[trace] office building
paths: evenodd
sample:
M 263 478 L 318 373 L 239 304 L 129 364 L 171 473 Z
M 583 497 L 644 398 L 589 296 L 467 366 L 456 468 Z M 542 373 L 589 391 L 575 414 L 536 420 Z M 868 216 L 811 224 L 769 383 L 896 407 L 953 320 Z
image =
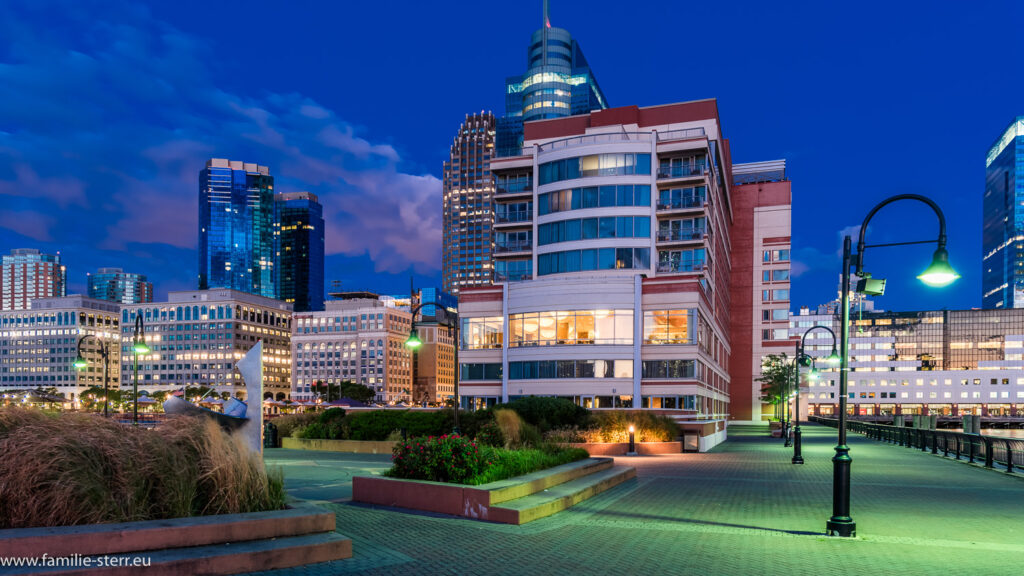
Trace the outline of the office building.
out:
M 60 254 L 45 254 L 36 249 L 13 249 L 11 253 L 2 257 L 2 310 L 25 310 L 30 308 L 31 301 L 38 298 L 48 298 L 66 296 L 66 270 L 61 261 Z
M 153 302 L 153 284 L 148 281 L 146 276 L 141 274 L 125 272 L 120 268 L 100 268 L 96 273 L 88 274 L 87 282 L 88 286 L 88 297 L 126 304 Z
M 52 387 L 68 400 L 77 401 L 82 392 L 91 387 L 103 387 L 104 364 L 100 341 L 106 344 L 108 352 L 108 386 L 116 390 L 120 383 L 119 310 L 118 304 L 77 295 L 64 297 L 33 299 L 29 310 L 12 310 L 0 312 L 0 390 L 20 390 Z M 84 369 L 76 370 L 73 365 L 77 357 L 79 339 L 87 335 L 95 336 L 84 341 L 82 347 L 82 357 L 89 364 Z
M 850 372 L 848 380 L 848 413 L 856 415 L 923 414 L 947 415 L 974 414 L 1000 416 L 1024 416 L 1024 309 L 980 310 L 976 309 L 911 312 L 866 312 L 852 316 L 850 322 Z M 817 360 L 816 365 L 822 371 L 819 381 L 804 379 L 802 399 L 808 414 L 826 416 L 838 414 L 838 369 Z M 827 326 L 838 335 L 841 324 L 837 315 L 813 314 L 804 309 L 791 319 L 791 335 L 797 339 L 813 326 Z M 805 352 L 818 359 L 830 355 L 833 340 L 827 332 L 818 330 L 808 336 Z
M 450 157 L 443 167 L 443 290 L 456 295 L 462 287 L 490 285 L 493 279 L 492 259 L 494 212 L 493 202 L 495 186 L 490 170 L 490 163 L 494 153 L 494 117 L 490 112 L 468 115 L 450 149 Z
M 226 393 L 245 399 L 245 386 L 235 365 L 257 342 L 263 341 L 264 394 L 283 399 L 290 395 L 291 350 L 290 343 L 292 315 L 291 304 L 235 290 L 221 288 L 207 290 L 170 292 L 166 302 L 124 305 L 121 309 L 121 363 L 122 383 L 132 384 L 134 361 L 132 345 L 136 315 L 143 317 L 145 340 L 152 352 L 139 356 L 139 389 L 149 391 L 173 391 L 188 387 L 211 387 L 217 394 Z
M 275 195 L 275 200 L 279 237 L 278 242 L 279 252 L 277 265 L 279 278 L 278 298 L 292 304 L 296 312 L 323 310 L 324 294 L 324 263 L 325 235 L 322 208 L 316 195 L 306 192 L 292 192 Z
M 292 397 L 308 401 L 317 398 L 317 385 L 323 383 L 329 386 L 351 381 L 370 387 L 376 392 L 376 401 L 382 403 L 412 402 L 413 397 L 412 354 L 405 344 L 411 329 L 411 315 L 409 310 L 388 304 L 375 294 L 367 292 L 339 293 L 342 299 L 326 301 L 324 310 L 296 313 L 293 320 L 291 339 L 293 364 L 292 369 Z
M 245 162 L 215 158 L 207 161 L 206 167 L 199 172 L 199 289 L 227 288 L 271 298 L 277 298 L 277 252 L 275 227 L 274 181 L 267 167 Z
M 986 159 L 986 179 L 983 203 L 982 254 L 982 308 L 1024 308 L 1024 115 L 1013 120 L 989 150 Z
M 729 286 L 731 312 L 729 316 L 732 348 L 730 371 L 731 375 L 730 418 L 736 422 L 758 423 L 772 411 L 765 411 L 760 400 L 762 384 L 758 380 L 765 355 L 786 352 L 791 358 L 796 348 L 789 336 L 791 237 L 791 184 L 786 177 L 784 160 L 732 165 L 731 207 L 733 223 L 730 231 L 732 264 Z

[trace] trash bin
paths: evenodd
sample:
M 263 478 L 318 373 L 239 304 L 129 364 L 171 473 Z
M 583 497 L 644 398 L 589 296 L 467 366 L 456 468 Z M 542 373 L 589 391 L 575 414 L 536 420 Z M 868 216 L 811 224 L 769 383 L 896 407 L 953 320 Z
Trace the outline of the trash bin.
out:
M 276 425 L 269 421 L 264 423 L 263 440 L 263 448 L 274 448 L 278 447 L 278 429 Z

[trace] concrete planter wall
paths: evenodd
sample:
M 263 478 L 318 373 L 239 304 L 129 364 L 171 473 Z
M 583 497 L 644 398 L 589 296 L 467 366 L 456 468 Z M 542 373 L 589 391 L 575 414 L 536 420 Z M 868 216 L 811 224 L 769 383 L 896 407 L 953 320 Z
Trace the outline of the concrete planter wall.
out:
M 288 449 L 311 450 L 368 454 L 392 454 L 393 449 L 397 442 L 387 441 L 366 441 L 323 439 L 314 439 L 292 438 L 282 438 L 282 447 Z
M 569 446 L 586 450 L 592 456 L 608 456 L 625 455 L 628 451 L 628 442 L 623 443 L 575 443 L 569 444 Z M 636 452 L 641 455 L 674 454 L 681 453 L 683 450 L 682 442 L 635 442 Z

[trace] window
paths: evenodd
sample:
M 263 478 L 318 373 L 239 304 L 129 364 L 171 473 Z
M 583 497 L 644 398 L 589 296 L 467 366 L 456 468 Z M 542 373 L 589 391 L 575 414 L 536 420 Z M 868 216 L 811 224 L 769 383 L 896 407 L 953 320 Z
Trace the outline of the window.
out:
M 644 311 L 643 339 L 645 344 L 696 344 L 696 309 L 682 309 L 680 310 L 668 310 Z
M 689 272 L 702 271 L 706 266 L 706 252 L 704 248 L 699 249 L 659 251 L 658 272 Z
M 475 349 L 502 348 L 502 332 L 503 320 L 501 316 L 494 317 L 462 318 L 462 349 Z
M 633 345 L 633 310 L 580 310 L 578 311 L 556 311 L 514 314 L 509 316 L 510 337 L 509 347 L 531 346 L 609 344 Z
M 602 238 L 624 238 L 629 237 L 650 238 L 650 219 L 646 217 L 605 217 L 603 218 L 593 218 L 565 220 L 538 225 L 538 245 L 546 245 L 554 243 Z
M 694 379 L 703 376 L 703 367 L 697 360 L 687 359 L 677 359 L 675 360 L 665 360 L 643 361 L 642 368 L 642 377 L 646 379 Z
M 762 282 L 772 282 L 789 281 L 789 269 L 775 269 L 773 270 L 763 270 L 762 275 Z
M 769 250 L 763 251 L 763 262 L 775 262 L 790 261 L 790 249 L 782 249 L 780 250 Z
M 610 185 L 606 186 L 577 188 L 546 193 L 538 195 L 538 209 L 539 215 L 589 208 L 610 207 L 650 206 L 650 186 L 644 185 Z
M 544 360 L 540 361 L 521 361 L 509 362 L 509 380 L 546 379 L 591 378 L 632 378 L 633 374 L 632 360 Z
M 560 273 L 566 273 L 595 270 L 622 269 L 650 269 L 650 248 L 594 248 L 593 249 L 573 250 L 547 253 L 538 255 L 538 276 Z
M 501 380 L 502 376 L 502 363 L 478 363 L 476 364 L 462 364 L 460 367 L 460 380 Z
M 703 206 L 706 201 L 706 186 L 691 187 L 660 190 L 658 196 L 657 209 L 662 210 L 690 208 L 695 208 Z
M 789 319 L 789 311 L 785 309 L 762 310 L 762 321 L 784 321 Z M 812 334 L 812 338 L 818 335 L 816 334 Z
M 602 154 L 564 159 L 541 164 L 539 168 L 539 183 L 542 185 L 565 180 L 596 176 L 611 176 L 641 174 L 650 174 L 650 154 L 621 153 L 623 154 Z

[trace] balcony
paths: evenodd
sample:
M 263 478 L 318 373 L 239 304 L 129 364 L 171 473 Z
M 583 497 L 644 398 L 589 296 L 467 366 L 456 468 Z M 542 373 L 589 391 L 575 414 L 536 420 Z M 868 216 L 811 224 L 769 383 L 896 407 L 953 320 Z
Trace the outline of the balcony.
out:
M 665 201 L 658 201 L 656 207 L 657 211 L 689 210 L 690 209 L 703 209 L 706 202 L 704 198 L 678 198 Z
M 703 272 L 706 268 L 706 262 L 663 262 L 658 264 L 657 271 L 659 273 L 692 273 Z
M 549 152 L 555 150 L 587 145 L 620 142 L 651 142 L 652 133 L 648 132 L 636 133 L 630 132 L 617 132 L 609 133 L 593 134 L 571 137 L 540 144 L 538 149 L 542 152 Z M 704 129 L 700 129 L 702 134 Z
M 660 180 L 696 177 L 702 177 L 708 166 L 703 163 L 696 163 L 691 165 L 687 164 L 681 165 L 661 166 L 658 168 L 657 177 Z
M 699 229 L 669 230 L 659 230 L 657 236 L 658 243 L 665 243 L 701 241 L 710 236 L 706 229 L 701 228 Z
M 513 273 L 501 273 L 495 272 L 494 277 L 496 282 L 519 282 L 533 279 L 532 278 L 532 274 L 527 272 Z
M 504 254 L 524 252 L 528 252 L 532 250 L 532 240 L 520 241 L 508 241 L 495 244 L 494 253 L 497 254 Z
M 496 187 L 495 191 L 496 195 L 507 195 L 532 194 L 533 190 L 532 180 L 505 180 L 507 181 L 498 180 L 496 183 Z
M 528 224 L 532 222 L 532 211 L 526 210 L 521 211 L 509 211 L 505 213 L 496 214 L 495 219 L 495 224 Z

